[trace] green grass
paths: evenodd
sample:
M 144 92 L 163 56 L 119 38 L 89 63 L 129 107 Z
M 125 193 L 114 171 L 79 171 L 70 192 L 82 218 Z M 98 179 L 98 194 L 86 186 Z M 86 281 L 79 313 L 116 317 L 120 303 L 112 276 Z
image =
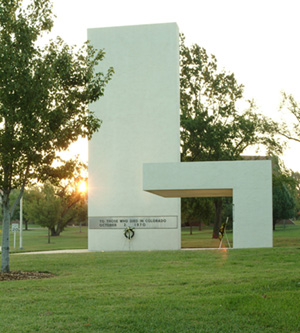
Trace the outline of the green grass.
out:
M 78 254 L 56 254 L 14 255 L 10 256 L 11 270 L 44 271 L 54 273 L 57 277 L 49 279 L 0 282 L 0 332 L 223 332 L 300 332 L 299 314 L 300 298 L 300 225 L 292 226 L 277 226 L 274 236 L 274 249 L 178 251 L 129 252 L 94 253 Z M 26 251 L 78 248 L 87 248 L 87 228 L 82 228 L 82 234 L 78 228 L 69 227 L 58 237 L 51 237 L 51 243 L 47 245 L 47 229 L 33 229 L 23 232 L 24 237 L 23 244 Z M 218 246 L 218 240 L 211 240 L 211 229 L 207 228 L 200 232 L 194 228 L 193 235 L 189 235 L 189 230 L 184 229 L 182 233 L 182 245 L 200 247 Z
M 11 255 L 11 269 L 50 271 L 56 275 L 55 279 L 12 281 L 1 282 L 0 305 L 0 332 L 232 332 L 299 332 L 300 282 L 300 248 L 284 248 L 237 250 L 218 251 L 214 250 L 190 251 L 124 252 L 48 255 Z
M 51 243 L 48 245 L 48 236 L 46 228 L 37 228 L 31 225 L 29 231 L 23 231 L 23 252 L 54 250 L 73 249 L 85 249 L 88 247 L 87 232 L 88 232 L 87 227 L 81 227 L 81 234 L 79 231 L 79 227 L 69 227 L 58 237 L 51 237 Z M 182 248 L 219 248 L 219 239 L 212 239 L 212 231 L 211 227 L 204 227 L 200 232 L 197 227 L 194 227 L 192 236 L 190 233 L 189 228 L 182 228 Z M 285 227 L 281 225 L 276 225 L 276 231 L 273 232 L 274 238 L 274 247 L 281 247 L 300 246 L 300 222 L 297 222 L 297 226 L 289 225 Z M 19 232 L 17 235 L 16 247 L 14 250 L 14 236 L 12 232 L 10 235 L 10 249 L 12 253 L 16 252 L 20 252 L 19 247 Z M 232 232 L 228 230 L 227 235 L 232 246 Z M 225 237 L 223 243 L 227 246 Z M 0 243 L 1 241 L 1 233 L 0 235 Z
M 218 239 L 212 239 L 212 228 L 210 227 L 203 227 L 201 231 L 197 227 L 193 227 L 193 231 L 191 236 L 190 233 L 190 228 L 188 227 L 184 227 L 186 228 L 182 228 L 181 239 L 181 244 L 182 248 L 218 248 L 220 243 Z M 227 232 L 227 236 L 232 246 L 232 234 L 231 232 Z M 224 240 L 225 244 L 227 245 L 225 237 Z
M 197 227 L 193 227 L 192 235 L 190 235 L 190 227 L 186 227 L 182 229 L 182 240 L 181 242 L 182 248 L 219 248 L 219 239 L 212 239 L 212 227 L 204 227 L 200 232 Z M 285 227 L 282 225 L 276 225 L 276 229 L 273 233 L 273 247 L 279 247 L 300 246 L 300 221 L 296 221 L 296 225 L 288 225 Z M 227 236 L 232 247 L 232 231 L 227 231 Z M 225 236 L 222 243 L 227 246 L 227 242 Z
M 72 249 L 87 249 L 88 245 L 87 232 L 87 227 L 81 227 L 81 233 L 79 227 L 68 227 L 62 232 L 60 236 L 50 238 L 50 244 L 48 244 L 48 232 L 47 228 L 39 228 L 31 226 L 28 231 L 23 231 L 23 245 L 24 251 L 28 252 L 37 251 L 57 250 Z M 22 252 L 19 249 L 19 233 L 16 234 L 16 248 L 14 248 L 14 235 L 11 231 L 10 236 L 10 253 L 18 252 Z M 1 234 L 0 236 L 0 242 L 1 240 Z
M 296 225 L 295 226 L 291 225 L 287 225 L 285 228 L 283 225 L 278 225 L 277 224 L 276 229 L 273 233 L 273 237 L 274 247 L 298 246 L 300 245 L 300 221 L 296 221 Z

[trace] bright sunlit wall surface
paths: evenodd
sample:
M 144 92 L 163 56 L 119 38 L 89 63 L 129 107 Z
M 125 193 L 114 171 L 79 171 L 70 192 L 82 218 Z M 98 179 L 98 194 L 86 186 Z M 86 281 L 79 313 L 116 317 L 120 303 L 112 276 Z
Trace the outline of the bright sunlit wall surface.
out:
M 168 199 L 159 197 L 143 191 L 143 163 L 180 162 L 179 75 L 179 53 L 178 28 L 175 23 L 93 29 L 88 30 L 88 38 L 94 47 L 100 49 L 104 48 L 106 53 L 105 61 L 100 64 L 97 71 L 105 71 L 109 66 L 114 66 L 115 74 L 105 90 L 105 96 L 90 107 L 103 122 L 100 131 L 95 134 L 89 145 L 89 250 L 101 251 L 112 250 L 149 250 L 180 249 L 180 199 L 176 198 Z M 120 223 L 120 219 L 131 221 L 146 219 L 151 222 L 146 229 L 135 223 L 135 236 L 130 241 L 124 237 L 125 224 Z M 167 223 L 153 225 L 154 220 L 165 219 Z M 99 225 L 100 220 L 105 222 Z M 106 221 L 112 221 L 111 225 Z

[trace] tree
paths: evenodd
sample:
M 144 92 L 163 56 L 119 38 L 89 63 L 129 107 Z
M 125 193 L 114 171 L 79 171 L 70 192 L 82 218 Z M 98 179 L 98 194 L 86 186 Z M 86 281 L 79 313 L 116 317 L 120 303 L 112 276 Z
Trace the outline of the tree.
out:
M 31 203 L 26 205 L 26 214 L 29 220 L 34 223 L 44 227 L 48 227 L 48 243 L 50 243 L 50 235 L 51 229 L 55 227 L 55 225 L 59 219 L 62 211 L 61 203 L 59 198 L 55 194 L 54 188 L 51 184 L 47 183 L 41 188 L 36 187 L 31 190 L 30 195 L 35 197 L 36 200 L 32 200 Z
M 273 171 L 272 178 L 273 218 L 273 230 L 275 230 L 275 226 L 278 220 L 285 219 L 289 219 L 295 217 L 297 212 L 297 207 L 300 203 L 297 203 L 297 186 L 299 186 L 299 183 L 293 173 L 290 172 L 285 169 L 284 166 L 280 166 L 278 158 L 273 158 Z
M 22 8 L 23 0 L 3 0 L 0 4 L 0 189 L 3 213 L 2 255 L 1 272 L 9 272 L 9 231 L 10 219 L 23 193 L 25 185 L 34 179 L 44 181 L 49 177 L 60 177 L 64 170 L 64 166 L 54 169 L 53 162 L 57 159 L 60 152 L 66 150 L 71 143 L 76 141 L 80 136 L 89 138 L 100 128 L 100 122 L 93 113 L 87 113 L 87 105 L 99 99 L 104 93 L 104 88 L 111 78 L 113 71 L 111 67 L 107 73 L 95 73 L 94 68 L 104 57 L 104 50 L 96 51 L 87 43 L 78 49 L 68 46 L 59 37 L 44 47 L 38 46 L 37 41 L 45 33 L 50 31 L 53 25 L 53 19 L 52 8 L 50 0 L 32 0 L 26 9 Z M 20 193 L 10 209 L 10 194 L 13 189 L 19 189 Z
M 42 185 L 37 185 L 27 189 L 24 202 L 25 206 L 24 213 L 31 223 L 47 227 L 51 236 L 59 236 L 66 226 L 70 223 L 80 223 L 87 220 L 87 195 L 86 191 L 82 191 L 79 186 L 83 183 L 86 184 L 87 179 L 82 175 L 87 171 L 87 166 L 83 163 L 78 161 L 78 159 L 68 161 L 62 180 L 56 177 L 49 177 L 48 180 Z M 50 212 L 51 209 L 55 209 L 56 214 Z
M 296 218 L 299 219 L 300 211 L 300 173 L 298 172 L 291 171 L 291 175 L 293 178 L 295 182 L 295 189 L 296 207 L 297 213 Z
M 199 230 L 201 227 L 202 222 L 207 225 L 211 223 L 211 217 L 213 213 L 213 202 L 208 198 L 183 198 L 181 203 L 182 215 L 182 220 L 190 226 L 190 235 L 192 235 L 192 227 L 195 222 L 199 224 Z
M 72 182 L 64 183 L 66 184 L 61 183 L 54 187 L 55 195 L 59 198 L 60 204 L 60 213 L 59 217 L 56 222 L 51 228 L 51 236 L 59 236 L 60 234 L 69 223 L 77 223 L 77 221 L 81 222 L 84 218 L 84 214 L 87 213 L 86 198 L 86 193 L 81 192 L 78 186 L 79 182 L 83 180 L 77 178 L 72 180 Z
M 73 218 L 73 222 L 75 225 L 79 225 L 80 229 L 80 233 L 82 232 L 81 230 L 81 226 L 84 225 L 88 225 L 88 203 L 87 192 L 81 192 L 81 199 L 76 204 L 76 214 L 74 220 Z
M 10 208 L 11 208 L 14 201 L 18 198 L 19 194 L 19 190 L 16 189 L 11 192 Z M 15 209 L 13 215 L 11 215 L 11 220 L 19 220 L 20 216 L 20 208 L 19 204 L 18 204 Z M 3 216 L 2 209 L 0 209 L 0 218 L 1 222 L 3 220 Z
M 234 74 L 218 71 L 216 58 L 212 55 L 208 56 L 205 49 L 195 44 L 190 47 L 185 46 L 185 38 L 181 34 L 180 45 L 180 96 L 181 118 L 181 161 L 210 161 L 233 160 L 241 159 L 241 154 L 250 146 L 256 147 L 263 145 L 277 152 L 281 150 L 276 141 L 273 129 L 262 115 L 256 114 L 254 102 L 243 100 L 243 86 L 237 83 Z M 214 198 L 215 212 L 215 219 L 213 233 L 213 237 L 217 238 L 222 216 L 222 198 Z M 238 107 L 241 102 L 247 105 L 246 111 L 241 112 Z
M 300 173 L 291 171 L 289 175 L 285 169 L 283 172 L 278 171 L 274 178 L 273 174 L 273 201 L 276 200 L 278 206 L 273 214 L 274 218 L 274 228 L 277 219 L 287 218 L 292 216 L 295 208 L 297 211 L 297 217 L 299 216 L 300 208 Z M 279 135 L 289 140 L 300 142 L 300 130 L 299 126 L 300 122 L 300 108 L 299 103 L 292 94 L 287 94 L 286 92 L 282 92 L 282 99 L 280 107 L 280 111 L 284 112 L 285 119 L 279 123 L 269 119 L 270 126 L 274 127 Z
M 294 197 L 289 187 L 289 183 L 285 176 L 281 175 L 275 176 L 273 174 L 273 230 L 275 230 L 275 226 L 278 220 L 285 219 L 290 219 L 296 215 L 296 202 Z
M 65 184 L 60 184 L 59 186 L 55 186 L 49 182 L 47 182 L 42 186 L 33 186 L 28 192 L 27 196 L 31 200 L 25 201 L 26 205 L 25 213 L 30 222 L 48 228 L 49 232 L 49 236 L 59 236 L 61 233 L 69 223 L 74 223 L 86 220 L 84 213 L 87 213 L 86 206 L 85 194 L 78 190 L 77 181 L 73 186 L 69 183 Z M 50 237 L 48 241 L 50 242 Z
M 299 126 L 300 122 L 300 108 L 299 104 L 293 96 L 293 95 L 282 92 L 282 100 L 280 108 L 282 110 L 287 110 L 289 114 L 294 118 L 291 122 L 289 118 L 288 124 L 285 120 L 279 124 L 275 122 L 270 121 L 271 125 L 275 127 L 277 132 L 284 137 L 290 140 L 294 140 L 295 141 L 300 142 L 300 130 Z M 292 124 L 292 126 L 289 125 Z

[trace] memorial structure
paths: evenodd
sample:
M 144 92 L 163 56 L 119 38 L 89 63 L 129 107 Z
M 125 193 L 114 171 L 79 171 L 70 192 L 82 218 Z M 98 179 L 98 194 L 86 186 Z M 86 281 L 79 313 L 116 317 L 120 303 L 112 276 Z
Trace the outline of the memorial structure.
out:
M 113 66 L 115 71 L 113 78 L 105 90 L 105 96 L 90 107 L 103 122 L 99 132 L 95 134 L 89 144 L 89 250 L 163 250 L 180 248 L 180 199 L 176 198 L 168 199 L 162 198 L 143 191 L 143 163 L 180 162 L 179 76 L 179 32 L 176 23 L 162 24 L 106 28 L 92 29 L 88 30 L 88 38 L 94 47 L 100 49 L 104 48 L 106 53 L 105 59 L 97 71 Z M 126 227 L 135 227 L 135 236 L 130 240 L 123 235 Z
M 105 91 L 105 96 L 90 107 L 103 122 L 100 131 L 94 135 L 89 144 L 89 200 L 88 204 L 89 226 L 88 236 L 89 250 L 94 251 L 163 250 L 175 250 L 181 248 L 181 230 L 180 197 L 193 196 L 233 196 L 234 207 L 233 244 L 234 248 L 261 247 L 272 247 L 272 196 L 271 161 L 210 162 L 180 163 L 179 60 L 179 33 L 176 23 L 92 29 L 88 30 L 88 38 L 94 47 L 106 50 L 105 60 L 98 66 L 97 71 L 104 71 L 112 65 L 115 70 L 115 74 Z
M 231 161 L 209 162 L 164 163 L 148 164 L 144 164 L 144 190 L 149 192 L 166 198 L 183 197 L 233 197 L 233 248 L 247 248 L 272 247 L 273 243 L 272 224 L 272 172 L 270 159 L 253 161 Z

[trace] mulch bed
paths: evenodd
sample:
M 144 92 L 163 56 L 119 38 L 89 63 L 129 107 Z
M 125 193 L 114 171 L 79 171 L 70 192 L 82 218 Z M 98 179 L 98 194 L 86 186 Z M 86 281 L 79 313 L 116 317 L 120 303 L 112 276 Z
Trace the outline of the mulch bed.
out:
M 51 278 L 55 276 L 54 274 L 47 272 L 35 272 L 17 271 L 12 271 L 8 273 L 0 273 L 0 281 L 8 281 L 19 280 L 36 279 Z

